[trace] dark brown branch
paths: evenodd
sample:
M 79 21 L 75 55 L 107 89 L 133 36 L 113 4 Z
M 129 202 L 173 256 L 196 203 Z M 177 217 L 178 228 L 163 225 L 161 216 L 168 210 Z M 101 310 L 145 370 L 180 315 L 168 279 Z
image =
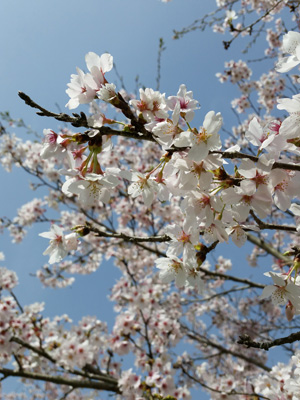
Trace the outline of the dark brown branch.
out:
M 215 277 L 226 280 L 229 280 L 245 284 L 251 287 L 262 289 L 266 286 L 264 285 L 255 283 L 247 279 L 243 279 L 233 276 L 220 273 L 207 270 L 202 267 L 198 267 L 198 269 L 206 275 L 209 276 Z
M 257 162 L 259 159 L 258 157 L 239 152 L 233 152 L 215 151 L 211 151 L 210 154 L 219 154 L 225 159 L 244 159 L 244 158 L 252 160 L 253 162 Z M 278 162 L 274 162 L 272 169 L 281 168 L 279 169 L 291 170 L 300 171 L 300 165 Z
M 37 380 L 47 382 L 51 382 L 60 385 L 65 385 L 70 386 L 73 388 L 83 388 L 90 389 L 103 390 L 121 394 L 121 392 L 118 387 L 118 381 L 115 379 L 114 383 L 106 382 L 93 381 L 86 379 L 82 379 L 84 380 L 66 378 L 62 376 L 53 375 L 49 375 L 31 372 L 23 371 L 15 371 L 10 369 L 4 368 L 0 368 L 0 372 L 5 378 L 12 376 L 19 377 L 32 380 Z
M 89 366 L 87 365 L 82 369 L 86 372 L 85 373 L 75 370 L 68 370 L 68 372 L 72 374 L 81 376 L 84 378 L 94 379 L 110 383 L 114 383 L 115 379 L 102 373 L 101 372 L 100 370 L 95 373 L 95 369 L 91 374 L 88 370 Z M 10 340 L 11 342 L 15 342 L 37 354 L 40 356 L 45 358 L 55 364 L 58 364 L 57 360 L 56 360 L 49 355 L 44 349 L 40 349 L 33 346 L 16 337 L 12 337 Z
M 166 242 L 171 240 L 170 236 L 165 235 L 161 236 L 156 236 L 142 237 L 130 236 L 123 233 L 110 233 L 103 231 L 100 230 L 88 224 L 82 228 L 88 228 L 86 229 L 97 234 L 95 235 L 101 237 L 114 238 L 122 239 L 125 241 L 134 243 L 143 242 L 152 242 L 150 243 L 159 242 Z
M 209 346 L 213 348 L 218 349 L 221 353 L 225 354 L 229 354 L 237 358 L 242 359 L 247 362 L 257 366 L 258 367 L 266 371 L 270 372 L 271 368 L 268 367 L 261 363 L 257 360 L 250 357 L 248 357 L 239 352 L 236 352 L 232 350 L 230 350 L 214 342 L 213 342 L 207 338 L 202 336 L 196 332 L 192 331 L 187 327 L 183 325 L 181 326 L 187 331 L 186 333 L 188 337 L 196 341 L 205 345 L 205 346 Z
M 74 391 L 74 388 L 72 388 L 66 392 L 65 393 L 59 400 L 65 400 L 69 395 L 70 394 Z
M 47 359 L 53 363 L 56 363 L 56 360 L 53 358 L 46 352 L 42 349 L 37 349 L 39 348 L 34 347 L 20 339 L 16 337 L 12 337 L 9 341 L 14 342 L 26 348 L 43 357 Z
M 147 344 L 148 350 L 148 357 L 151 359 L 149 360 L 154 360 L 154 356 L 153 355 L 151 342 L 149 338 L 148 325 L 150 318 L 146 319 L 141 309 L 139 309 L 144 325 L 145 329 L 145 333 L 144 337 Z
M 131 110 L 123 98 L 122 102 L 121 100 L 122 99 L 121 95 L 118 96 L 120 101 L 119 106 L 123 113 L 126 117 L 130 118 L 134 128 L 123 131 L 115 130 L 105 126 L 98 128 L 94 128 L 88 125 L 88 122 L 85 114 L 81 111 L 80 115 L 73 113 L 73 117 L 65 113 L 54 113 L 48 110 L 34 102 L 29 96 L 22 92 L 19 92 L 19 97 L 28 105 L 33 108 L 41 110 L 36 114 L 42 116 L 51 117 L 59 121 L 71 123 L 70 124 L 75 127 L 84 127 L 90 129 L 97 129 L 101 135 L 110 135 L 121 136 L 138 140 L 143 140 L 155 142 L 155 140 L 152 136 L 144 127 L 134 116 Z M 141 136 L 140 131 L 142 134 Z
M 16 296 L 12 291 L 11 289 L 10 293 L 11 295 L 14 299 L 15 300 L 18 307 L 22 314 L 23 313 L 24 313 L 23 307 L 21 305 L 18 300 Z
M 297 230 L 295 226 L 282 225 L 270 224 L 269 224 L 262 221 L 254 214 L 253 210 L 250 210 L 250 213 L 254 219 L 260 229 L 279 230 L 293 232 L 295 232 L 296 234 Z
M 41 116 L 45 116 L 54 118 L 59 121 L 68 122 L 75 127 L 84 127 L 90 129 L 97 129 L 101 135 L 110 135 L 121 136 L 138 140 L 143 140 L 156 142 L 151 133 L 146 130 L 144 126 L 144 122 L 136 118 L 129 106 L 119 92 L 117 95 L 117 103 L 115 106 L 120 109 L 125 116 L 130 119 L 133 129 L 129 129 L 124 131 L 115 130 L 105 126 L 98 128 L 89 127 L 86 115 L 82 112 L 80 114 L 73 113 L 73 117 L 65 113 L 54 113 L 37 104 L 29 96 L 22 92 L 19 92 L 19 97 L 28 105 L 33 108 L 40 110 L 37 114 Z M 221 154 L 223 159 L 240 159 L 247 158 L 255 162 L 258 162 L 258 157 L 238 152 L 233 152 L 213 151 L 209 154 Z M 300 165 L 276 162 L 273 165 L 272 169 L 279 168 L 283 169 L 300 171 Z M 182 151 L 184 148 L 173 148 L 169 151 Z
M 167 257 L 166 254 L 158 250 L 159 249 L 152 248 L 143 244 L 139 242 L 137 242 L 136 245 L 145 250 L 157 255 L 157 256 L 162 257 Z
M 24 93 L 20 91 L 18 94 L 21 99 L 29 106 L 36 109 L 41 110 L 36 114 L 42 116 L 52 117 L 60 121 L 67 122 L 71 123 L 73 126 L 78 127 L 89 127 L 88 124 L 87 119 L 84 113 L 82 112 L 79 116 L 78 114 L 74 114 L 73 113 L 74 117 L 69 116 L 68 114 L 62 113 L 57 114 L 50 111 L 46 109 L 39 105 L 35 102 L 27 95 Z
M 245 334 L 239 337 L 240 339 L 236 343 L 244 345 L 249 348 L 251 347 L 261 349 L 268 351 L 271 347 L 278 346 L 286 344 L 290 344 L 300 340 L 300 332 L 296 332 L 286 337 L 276 339 L 272 341 L 266 342 L 256 342 L 251 339 L 247 334 Z
M 152 136 L 152 134 L 146 130 L 144 126 L 146 122 L 145 120 L 139 118 L 137 119 L 128 104 L 124 99 L 120 93 L 117 93 L 117 100 L 116 105 L 114 102 L 112 103 L 115 107 L 120 109 L 124 115 L 125 116 L 130 120 L 137 133 L 142 133 L 142 138 L 141 135 L 139 137 L 144 139 L 147 140 L 155 141 Z

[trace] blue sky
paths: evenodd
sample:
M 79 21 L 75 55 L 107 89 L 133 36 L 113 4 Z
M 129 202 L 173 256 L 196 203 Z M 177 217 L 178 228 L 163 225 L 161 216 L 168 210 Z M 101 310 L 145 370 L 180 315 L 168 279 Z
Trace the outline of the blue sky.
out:
M 39 117 L 17 97 L 17 92 L 21 90 L 31 96 L 34 101 L 51 110 L 57 111 L 57 104 L 63 111 L 68 98 L 65 92 L 71 74 L 76 72 L 76 66 L 85 69 L 84 55 L 91 50 L 97 53 L 109 52 L 113 55 L 118 71 L 123 77 L 128 90 L 134 90 L 136 74 L 144 86 L 155 88 L 158 44 L 160 36 L 164 38 L 166 49 L 162 56 L 161 81 L 160 90 L 168 96 L 176 94 L 180 84 L 185 83 L 202 106 L 196 121 L 196 125 L 202 121 L 205 114 L 212 109 L 223 113 L 225 126 L 229 129 L 234 120 L 230 108 L 230 101 L 234 96 L 234 89 L 227 85 L 221 85 L 214 74 L 223 71 L 224 61 L 240 57 L 241 44 L 236 42 L 229 51 L 224 51 L 222 42 L 225 38 L 210 31 L 191 33 L 176 41 L 172 39 L 172 30 L 181 28 L 215 7 L 215 1 L 185 0 L 174 0 L 169 3 L 163 3 L 158 0 L 89 0 L 85 2 L 77 0 L 53 0 L 48 2 L 37 0 L 1 0 L 0 50 L 1 54 L 0 72 L 1 80 L 0 111 L 10 111 L 12 117 L 22 119 L 40 134 L 44 128 L 57 129 L 58 123 L 54 120 Z M 46 316 L 68 313 L 75 321 L 85 314 L 95 315 L 111 324 L 111 308 L 107 307 L 106 296 L 120 273 L 109 263 L 104 263 L 95 275 L 77 277 L 73 287 L 58 291 L 43 289 L 38 281 L 30 275 L 48 260 L 42 254 L 48 242 L 37 234 L 49 230 L 47 225 L 34 227 L 21 245 L 12 245 L 7 235 L 1 235 L 0 250 L 6 254 L 6 260 L 2 264 L 17 271 L 21 283 L 15 291 L 23 305 L 39 301 L 46 301 Z M 0 215 L 15 216 L 17 208 L 40 194 L 28 190 L 29 177 L 16 168 L 13 174 L 7 174 L 1 170 L 0 175 L 3 191 L 0 200 Z M 112 71 L 106 76 L 109 81 L 118 82 Z M 25 131 L 15 129 L 17 134 L 26 137 Z M 226 251 L 229 257 L 230 248 Z

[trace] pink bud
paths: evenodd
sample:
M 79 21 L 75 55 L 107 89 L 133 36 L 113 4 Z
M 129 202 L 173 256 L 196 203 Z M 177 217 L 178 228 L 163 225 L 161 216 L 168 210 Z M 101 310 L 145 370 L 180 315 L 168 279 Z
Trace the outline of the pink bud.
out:
M 290 321 L 292 320 L 295 314 L 295 309 L 291 302 L 290 303 L 290 300 L 286 306 L 285 312 L 286 314 L 287 320 Z

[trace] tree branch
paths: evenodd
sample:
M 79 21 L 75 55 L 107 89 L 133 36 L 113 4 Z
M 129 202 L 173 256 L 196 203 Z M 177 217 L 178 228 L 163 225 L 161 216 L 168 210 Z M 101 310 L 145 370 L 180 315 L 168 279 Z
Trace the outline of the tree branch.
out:
M 246 397 L 244 398 L 251 398 L 256 399 L 263 398 L 261 399 L 271 400 L 267 397 L 263 396 L 256 393 L 250 393 L 238 392 L 234 389 L 233 389 L 229 392 L 222 391 L 211 387 L 206 384 L 205 383 L 189 373 L 184 367 L 182 363 L 178 366 L 186 376 L 187 376 L 193 381 L 200 384 L 202 386 L 208 390 L 213 392 L 215 393 L 219 393 L 223 396 L 231 396 L 241 395 Z
M 241 338 L 236 342 L 239 344 L 245 345 L 246 347 L 251 348 L 250 347 L 262 349 L 268 351 L 271 347 L 278 346 L 286 344 L 290 344 L 300 340 L 300 332 L 296 332 L 286 337 L 276 339 L 272 341 L 266 342 L 256 342 L 251 339 L 247 334 L 242 335 L 238 338 Z
M 296 227 L 294 226 L 283 225 L 269 224 L 262 221 L 254 214 L 253 210 L 250 210 L 250 213 L 254 219 L 260 229 L 279 230 L 287 231 L 296 233 L 297 231 Z
M 253 162 L 257 162 L 259 159 L 258 157 L 239 152 L 213 151 L 211 151 L 210 154 L 219 154 L 225 159 L 244 159 L 244 158 L 252 160 Z M 291 170 L 300 171 L 300 165 L 278 162 L 274 162 L 272 169 L 280 168 L 281 169 Z
M 206 275 L 219 278 L 226 280 L 229 280 L 245 284 L 251 287 L 253 287 L 262 289 L 266 286 L 264 285 L 255 283 L 247 279 L 243 279 L 239 278 L 233 276 L 220 273 L 207 270 L 206 269 L 202 267 L 198 267 L 198 270 L 202 272 Z
M 276 258 L 282 261 L 287 265 L 289 266 L 293 264 L 293 261 L 287 257 L 282 254 L 277 250 L 269 244 L 262 239 L 259 238 L 249 233 L 247 233 L 247 240 L 266 251 L 266 252 L 270 254 Z
M 66 378 L 61 376 L 53 375 L 49 375 L 31 372 L 23 371 L 15 371 L 10 369 L 4 368 L 0 368 L 0 372 L 5 378 L 10 376 L 19 377 L 32 380 L 36 380 L 55 383 L 54 384 L 71 386 L 73 388 L 81 388 L 90 389 L 103 390 L 112 392 L 120 394 L 121 392 L 118 386 L 118 382 L 116 379 L 114 383 L 107 382 L 93 381 L 86 379 L 82 379 L 84 380 Z
M 168 235 L 143 237 L 130 236 L 123 233 L 109 233 L 98 229 L 89 224 L 86 224 L 83 228 L 95 233 L 96 233 L 96 236 L 102 237 L 123 239 L 124 241 L 136 243 L 141 242 L 166 242 L 171 240 L 171 239 Z
M 54 113 L 48 110 L 34 102 L 29 96 L 22 92 L 19 92 L 19 97 L 28 105 L 33 108 L 40 110 L 36 115 L 55 118 L 56 120 L 70 123 L 73 127 L 84 127 L 90 129 L 97 129 L 101 135 L 122 136 L 128 138 L 132 138 L 138 140 L 144 140 L 149 141 L 156 142 L 151 133 L 146 130 L 141 122 L 136 119 L 133 114 L 129 107 L 122 97 L 118 94 L 120 102 L 120 108 L 125 116 L 130 117 L 134 128 L 127 131 L 123 131 L 115 130 L 105 126 L 98 128 L 94 128 L 88 125 L 88 122 L 85 114 L 82 111 L 79 116 L 79 114 L 73 113 L 73 117 L 65 113 Z
M 247 362 L 257 366 L 258 367 L 268 372 L 272 369 L 268 367 L 261 363 L 257 360 L 246 356 L 241 353 L 230 350 L 218 344 L 213 342 L 207 338 L 202 336 L 196 332 L 192 331 L 187 327 L 183 325 L 181 326 L 187 331 L 186 333 L 188 337 L 201 343 L 207 346 L 209 346 L 218 349 L 221 353 L 233 355 L 231 356 L 242 359 Z
M 24 347 L 41 356 L 56 364 L 57 361 L 48 354 L 45 350 L 36 348 L 37 347 L 32 346 L 28 343 L 25 342 L 17 337 L 15 337 L 13 336 L 10 340 L 10 342 L 14 342 Z
M 230 46 L 233 41 L 242 33 L 246 31 L 250 32 L 249 33 L 250 36 L 253 30 L 253 27 L 261 21 L 273 11 L 283 0 L 280 0 L 271 7 L 267 9 L 265 13 L 252 23 L 249 25 L 241 29 L 237 29 L 233 27 L 232 26 L 231 30 L 237 33 L 236 34 L 230 41 L 223 41 L 224 47 L 227 50 Z

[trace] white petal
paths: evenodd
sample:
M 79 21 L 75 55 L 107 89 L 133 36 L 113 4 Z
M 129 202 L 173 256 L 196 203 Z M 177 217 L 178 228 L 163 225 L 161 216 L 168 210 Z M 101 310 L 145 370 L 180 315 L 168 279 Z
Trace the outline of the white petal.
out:
M 260 300 L 270 297 L 275 290 L 276 290 L 276 287 L 272 285 L 269 285 L 264 288 L 262 293 L 259 297 L 259 299 L 262 299 Z

